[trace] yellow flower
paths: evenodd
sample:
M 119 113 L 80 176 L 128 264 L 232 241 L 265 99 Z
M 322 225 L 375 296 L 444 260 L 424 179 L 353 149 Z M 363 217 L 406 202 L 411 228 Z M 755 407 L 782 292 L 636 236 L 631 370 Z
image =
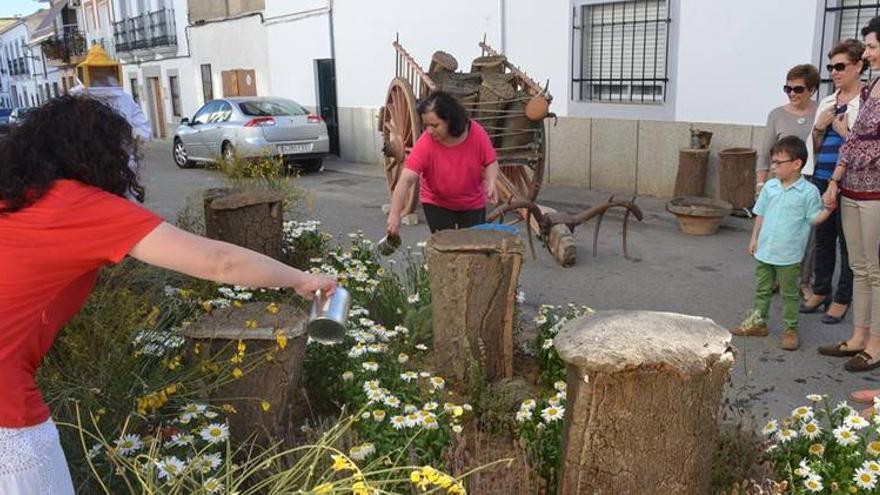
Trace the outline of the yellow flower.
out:
M 463 415 L 464 409 L 460 406 L 455 406 L 452 411 L 454 416 L 457 417 L 459 417 Z
M 261 404 L 261 407 L 264 412 L 268 412 L 270 410 L 271 406 L 271 404 L 267 401 L 263 400 Z
M 243 305 L 240 301 L 236 300 L 235 299 L 232 303 L 232 305 L 236 308 L 242 308 L 243 306 Z
M 237 345 L 237 349 L 238 353 L 243 354 L 245 351 L 247 346 L 246 345 L 243 341 L 239 340 Z M 256 328 L 256 326 L 255 326 L 252 328 Z M 254 322 L 255 324 L 256 325 L 256 322 Z
M 332 470 L 337 472 L 344 470 L 352 470 L 352 465 L 344 455 L 330 455 L 333 461 Z
M 176 393 L 178 388 L 178 384 L 173 384 L 166 386 L 165 391 L 168 395 L 172 395 Z
M 232 372 L 232 376 L 236 379 L 240 378 L 243 374 L 243 372 L 240 368 L 236 367 L 237 368 L 234 368 Z
M 209 301 L 204 301 L 201 305 L 202 309 L 206 312 L 211 312 L 213 308 L 212 303 Z
M 276 314 L 281 310 L 275 302 L 269 304 L 266 308 L 267 312 L 271 314 Z
M 333 483 L 324 483 L 315 487 L 313 491 L 314 495 L 323 495 L 331 493 L 333 489 Z
M 231 414 L 237 414 L 237 409 L 231 404 L 226 403 L 221 406 L 221 409 L 225 412 Z
M 422 477 L 419 471 L 412 471 L 410 474 L 410 481 L 414 484 L 418 483 L 421 481 Z
M 201 351 L 201 343 L 196 343 L 194 347 L 194 354 L 198 355 Z
M 287 338 L 283 331 L 279 331 L 276 337 L 276 342 L 279 348 L 282 350 L 286 347 L 287 343 Z
M 182 299 L 188 299 L 190 298 L 192 294 L 192 290 L 188 289 L 180 289 L 178 292 Z
M 354 483 L 352 487 L 352 495 L 369 495 L 370 491 L 367 485 L 363 481 L 359 481 Z

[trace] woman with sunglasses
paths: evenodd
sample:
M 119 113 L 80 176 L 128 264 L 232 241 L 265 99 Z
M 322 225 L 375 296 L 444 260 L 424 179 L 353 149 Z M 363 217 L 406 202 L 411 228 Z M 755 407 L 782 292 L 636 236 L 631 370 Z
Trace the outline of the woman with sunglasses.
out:
M 812 181 L 824 194 L 838 160 L 839 150 L 855 122 L 860 107 L 859 92 L 861 88 L 861 75 L 866 67 L 862 60 L 864 45 L 859 40 L 849 39 L 838 44 L 828 54 L 830 63 L 826 66 L 837 91 L 820 101 L 813 127 L 807 142 L 809 157 L 802 173 L 807 176 L 812 176 Z M 812 313 L 824 306 L 825 313 L 821 322 L 828 324 L 839 324 L 847 313 L 852 297 L 853 276 L 849 264 L 847 248 L 842 228 L 839 210 L 834 210 L 830 219 L 815 228 L 815 249 L 806 254 L 813 259 L 813 278 L 812 293 L 805 298 L 799 310 L 803 313 Z M 836 293 L 832 281 L 836 266 L 838 244 L 840 251 L 840 272 Z
M 853 273 L 853 332 L 848 340 L 819 348 L 823 354 L 837 356 L 852 356 L 843 367 L 850 372 L 868 371 L 880 367 L 880 263 L 877 258 L 880 245 L 880 130 L 880 87 L 877 77 L 861 90 L 859 114 L 845 143 L 841 146 L 837 165 L 828 181 L 828 187 L 823 197 L 826 205 L 834 205 L 840 196 L 841 219 L 848 249 L 850 266 Z M 864 58 L 874 70 L 880 69 L 880 17 L 875 17 L 860 31 L 865 38 Z M 852 400 L 870 403 L 880 390 L 862 390 L 852 394 Z
M 758 151 L 756 194 L 760 192 L 769 175 L 771 155 L 771 150 L 781 137 L 792 135 L 806 141 L 810 132 L 817 108 L 812 96 L 820 84 L 820 76 L 817 68 L 810 64 L 802 64 L 793 67 L 788 71 L 783 91 L 789 97 L 789 102 L 785 105 L 775 108 L 769 113 L 766 126 L 766 132 L 762 147 Z

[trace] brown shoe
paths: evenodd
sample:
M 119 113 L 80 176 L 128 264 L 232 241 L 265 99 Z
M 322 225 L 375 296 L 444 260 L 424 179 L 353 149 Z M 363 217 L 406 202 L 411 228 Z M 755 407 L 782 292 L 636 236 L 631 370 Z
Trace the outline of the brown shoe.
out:
M 753 310 L 749 314 L 737 327 L 730 330 L 731 334 L 738 336 L 743 336 L 766 337 L 769 333 L 765 322 L 757 310 Z
M 864 351 L 862 351 L 851 358 L 844 366 L 847 371 L 854 372 L 859 372 L 868 371 L 880 367 L 880 360 Z
M 738 336 L 767 337 L 769 333 L 766 324 L 763 323 L 750 326 L 745 326 L 741 325 L 737 327 L 730 330 L 731 334 Z
M 848 349 L 846 341 L 841 341 L 840 343 L 823 345 L 818 348 L 818 353 L 824 355 L 834 357 L 851 357 L 863 351 L 863 349 Z
M 800 344 L 797 330 L 793 329 L 784 330 L 781 342 L 781 346 L 783 350 L 793 351 L 798 349 Z

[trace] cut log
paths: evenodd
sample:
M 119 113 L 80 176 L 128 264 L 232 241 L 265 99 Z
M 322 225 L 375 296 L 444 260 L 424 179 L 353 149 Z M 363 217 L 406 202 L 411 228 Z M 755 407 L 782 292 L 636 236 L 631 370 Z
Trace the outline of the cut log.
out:
M 282 259 L 283 207 L 283 196 L 279 193 L 268 191 L 244 191 L 225 188 L 205 190 L 204 201 L 206 237 L 232 243 L 261 253 L 276 259 Z
M 639 493 L 688 494 L 708 493 L 711 465 L 718 432 L 718 418 L 724 385 L 733 363 L 729 333 L 708 319 L 669 313 L 612 311 L 583 317 L 569 322 L 553 342 L 560 356 L 567 364 L 567 398 L 560 493 L 571 495 Z
M 283 439 L 293 424 L 306 417 L 305 401 L 301 392 L 302 370 L 307 341 L 305 330 L 308 314 L 289 305 L 276 304 L 277 312 L 270 312 L 266 303 L 249 303 L 240 308 L 231 307 L 215 310 L 183 330 L 191 357 L 204 362 L 227 362 L 238 353 L 238 341 L 244 343 L 244 363 L 252 363 L 254 354 L 269 353 L 272 360 L 261 357 L 256 369 L 228 382 L 209 393 L 211 401 L 216 404 L 230 403 L 238 412 L 228 416 L 231 435 L 239 442 L 247 440 L 255 434 L 262 444 Z M 279 334 L 286 338 L 284 348 L 280 349 Z M 248 321 L 257 322 L 257 328 L 248 328 Z M 263 410 L 264 402 L 269 404 L 269 410 Z
M 676 180 L 674 190 L 674 197 L 685 196 L 697 197 L 703 196 L 705 187 L 709 157 L 709 149 L 681 149 L 679 152 L 679 162 Z
M 511 377 L 513 373 L 513 325 L 516 291 L 522 262 L 523 248 L 521 241 L 515 236 L 506 232 L 467 229 L 440 231 L 432 236 L 428 243 L 428 269 L 432 300 L 433 344 L 437 369 L 443 371 L 455 387 L 461 388 L 465 385 L 469 366 L 475 362 L 481 364 L 489 381 Z

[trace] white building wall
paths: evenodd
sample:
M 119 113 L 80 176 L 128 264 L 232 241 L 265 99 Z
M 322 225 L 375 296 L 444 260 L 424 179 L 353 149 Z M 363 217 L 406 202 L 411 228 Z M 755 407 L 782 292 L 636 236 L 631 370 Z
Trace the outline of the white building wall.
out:
M 796 64 L 816 63 L 814 56 L 818 43 L 817 16 L 823 15 L 818 0 L 737 0 L 682 0 L 680 19 L 672 19 L 678 27 L 679 43 L 669 49 L 678 51 L 678 71 L 670 76 L 676 78 L 677 88 L 675 121 L 764 125 L 769 110 L 788 101 L 782 91 L 787 70 Z
M 268 95 L 270 78 L 267 39 L 260 15 L 252 15 L 243 18 L 189 27 L 189 34 L 192 48 L 191 55 L 192 70 L 197 82 L 197 93 L 202 97 L 201 80 L 201 64 L 211 64 L 214 97 L 222 97 L 222 71 L 238 69 L 251 69 L 255 71 L 257 95 Z
M 316 78 L 315 59 L 332 59 L 328 4 L 327 0 L 303 0 L 295 3 L 282 0 L 271 0 L 266 3 L 265 23 L 268 53 L 268 65 L 271 69 L 269 77 L 269 91 L 271 95 L 292 99 L 308 107 L 316 107 L 318 102 L 318 86 Z

